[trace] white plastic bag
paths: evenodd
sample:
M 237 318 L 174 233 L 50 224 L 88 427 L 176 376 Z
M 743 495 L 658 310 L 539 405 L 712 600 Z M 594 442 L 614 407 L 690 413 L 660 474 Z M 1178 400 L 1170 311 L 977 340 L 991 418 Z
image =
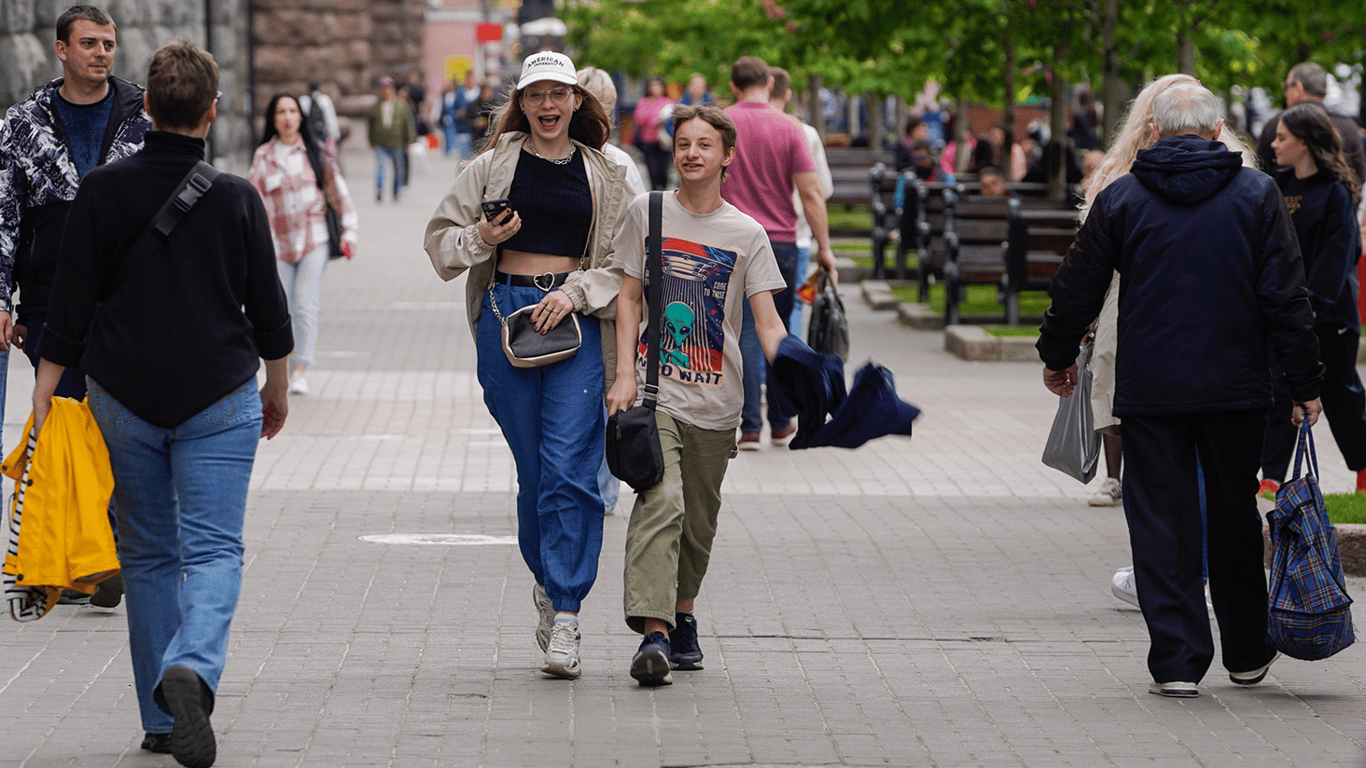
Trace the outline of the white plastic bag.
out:
M 1060 400 L 1056 415 L 1042 455 L 1042 463 L 1088 484 L 1096 475 L 1102 442 L 1101 436 L 1094 428 L 1094 418 L 1091 406 L 1092 372 L 1090 366 L 1094 342 L 1089 340 L 1081 349 L 1077 360 L 1078 382 L 1072 394 Z

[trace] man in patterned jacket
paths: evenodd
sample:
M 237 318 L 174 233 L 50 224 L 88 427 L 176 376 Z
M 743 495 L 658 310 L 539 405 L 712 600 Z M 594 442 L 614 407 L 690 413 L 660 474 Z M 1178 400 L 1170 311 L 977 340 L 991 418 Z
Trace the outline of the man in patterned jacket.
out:
M 57 19 L 55 51 L 63 66 L 63 76 L 39 88 L 29 98 L 11 107 L 0 125 L 0 408 L 3 404 L 5 373 L 10 341 L 26 353 L 35 367 L 66 216 L 81 179 L 94 167 L 138 152 L 151 122 L 143 107 L 143 88 L 112 76 L 117 30 L 112 18 L 102 8 L 75 4 Z M 68 367 L 55 394 L 81 400 L 85 395 L 85 373 Z M 104 582 L 90 602 L 111 609 L 122 600 L 122 582 L 117 578 Z M 13 321 L 12 293 L 16 283 L 19 289 L 18 322 Z

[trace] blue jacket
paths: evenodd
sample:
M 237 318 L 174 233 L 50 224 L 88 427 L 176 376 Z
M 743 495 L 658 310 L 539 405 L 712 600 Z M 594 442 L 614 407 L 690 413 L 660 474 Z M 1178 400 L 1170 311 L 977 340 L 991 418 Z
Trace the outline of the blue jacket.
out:
M 1051 286 L 1052 305 L 1047 312 L 1037 347 L 1047 368 L 1060 371 L 1075 362 L 1080 339 L 1098 315 L 1113 271 L 1121 273 L 1114 410 L 1116 416 L 1177 414 L 1264 408 L 1272 404 L 1269 349 L 1283 365 L 1290 394 L 1299 401 L 1317 398 L 1322 375 L 1302 260 L 1280 191 L 1269 176 L 1241 165 L 1241 157 L 1220 143 L 1189 135 L 1164 138 L 1138 155 L 1131 172 L 1101 191 Z

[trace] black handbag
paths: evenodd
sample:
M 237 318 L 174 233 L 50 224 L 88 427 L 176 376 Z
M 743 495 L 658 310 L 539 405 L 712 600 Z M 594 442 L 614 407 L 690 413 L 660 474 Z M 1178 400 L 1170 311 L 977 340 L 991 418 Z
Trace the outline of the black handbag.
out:
M 648 259 L 645 268 L 645 278 L 648 285 L 647 361 L 646 380 L 642 405 L 612 414 L 608 419 L 606 433 L 606 458 L 610 472 L 639 493 L 655 486 L 664 478 L 664 462 L 655 414 L 659 390 L 658 380 L 661 322 L 662 268 L 661 240 L 662 192 L 651 192 L 649 203 Z
M 342 245 L 343 228 L 340 214 L 329 202 L 325 207 L 325 219 L 329 240 L 329 259 L 341 258 L 345 255 Z
M 495 312 L 503 320 L 502 333 L 503 348 L 510 363 L 515 367 L 526 368 L 546 365 L 564 360 L 575 355 L 583 342 L 577 314 L 572 312 L 552 329 L 543 334 L 536 330 L 530 317 L 537 305 L 531 305 L 515 311 L 504 320 L 498 312 L 493 301 Z
M 817 292 L 812 301 L 811 309 L 812 315 L 808 332 L 808 344 L 814 351 L 824 354 L 835 354 L 847 361 L 849 350 L 849 331 L 844 306 L 828 273 L 822 270 Z

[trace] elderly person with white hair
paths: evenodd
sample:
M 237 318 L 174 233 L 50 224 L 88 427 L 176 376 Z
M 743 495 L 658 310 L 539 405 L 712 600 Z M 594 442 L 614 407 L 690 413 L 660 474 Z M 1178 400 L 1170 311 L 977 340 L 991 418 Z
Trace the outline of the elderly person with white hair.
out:
M 1123 484 L 1139 601 L 1150 636 L 1151 694 L 1192 698 L 1213 661 L 1214 645 L 1202 587 L 1202 545 L 1207 535 L 1209 584 L 1220 633 L 1222 662 L 1234 684 L 1253 685 L 1262 680 L 1278 654 L 1267 641 L 1267 590 L 1260 523 L 1255 504 L 1262 432 L 1272 397 L 1269 356 L 1276 355 L 1295 403 L 1295 419 L 1317 420 L 1322 375 L 1301 258 L 1281 193 L 1270 176 L 1244 166 L 1242 157 L 1219 141 L 1223 126 L 1220 100 L 1198 83 L 1179 83 L 1155 96 L 1149 130 L 1158 141 L 1136 155 L 1131 170 L 1096 194 L 1080 233 L 1056 276 L 1038 347 L 1045 366 L 1044 383 L 1053 393 L 1066 397 L 1075 388 L 1078 344 L 1099 313 L 1114 271 L 1121 275 L 1113 414 L 1122 420 L 1127 469 Z M 1204 474 L 1206 522 L 1202 523 L 1196 455 Z

